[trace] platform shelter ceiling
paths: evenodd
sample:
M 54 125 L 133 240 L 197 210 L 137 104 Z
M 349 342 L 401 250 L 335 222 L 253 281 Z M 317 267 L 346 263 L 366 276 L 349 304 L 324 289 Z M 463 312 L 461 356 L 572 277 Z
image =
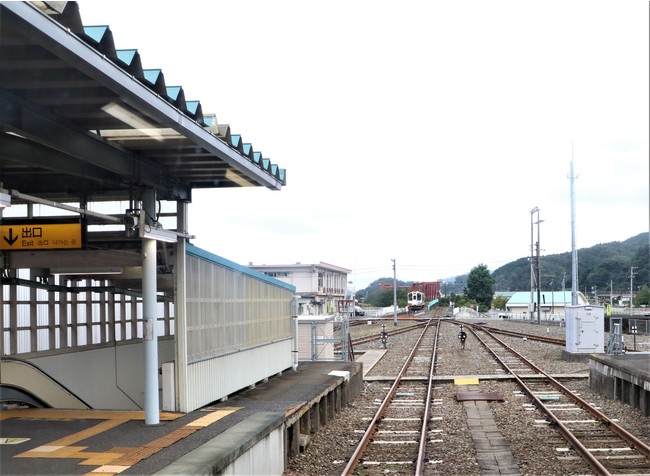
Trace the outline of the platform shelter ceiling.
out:
M 192 189 L 253 186 L 279 190 L 286 184 L 286 173 L 225 125 L 218 124 L 215 115 L 204 113 L 200 101 L 187 98 L 182 87 L 166 85 L 162 69 L 143 69 L 138 50 L 116 50 L 111 29 L 106 26 L 84 26 L 76 2 L 0 2 L 0 188 L 57 201 L 87 201 L 128 200 L 144 189 L 155 189 L 159 199 L 190 201 Z

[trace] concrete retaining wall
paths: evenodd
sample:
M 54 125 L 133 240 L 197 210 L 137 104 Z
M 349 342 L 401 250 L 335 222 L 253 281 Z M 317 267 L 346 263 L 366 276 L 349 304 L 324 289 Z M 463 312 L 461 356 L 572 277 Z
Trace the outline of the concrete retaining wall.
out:
M 650 416 L 650 354 L 644 353 L 615 356 L 604 356 L 592 355 L 589 361 L 589 382 L 590 388 L 594 389 L 607 398 L 619 400 L 635 408 L 639 408 L 645 416 Z
M 325 426 L 337 416 L 343 409 L 347 408 L 348 404 L 361 394 L 363 387 L 363 366 L 359 363 L 353 367 L 352 372 L 343 372 L 346 374 L 341 382 L 327 389 L 318 396 L 287 417 L 285 423 L 286 453 L 287 457 L 303 452 L 308 445 L 311 436 L 318 432 L 321 426 Z
M 235 425 L 193 451 L 182 457 L 156 474 L 161 475 L 267 475 L 281 475 L 285 469 L 283 428 L 282 424 L 284 419 L 283 413 L 273 412 L 260 412 Z

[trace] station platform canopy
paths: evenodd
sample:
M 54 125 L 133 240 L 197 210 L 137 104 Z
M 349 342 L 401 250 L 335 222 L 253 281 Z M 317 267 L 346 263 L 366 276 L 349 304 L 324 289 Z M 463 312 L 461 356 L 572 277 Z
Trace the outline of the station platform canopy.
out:
M 187 96 L 181 86 L 167 85 L 162 68 L 146 69 L 137 49 L 117 50 L 110 26 L 84 25 L 78 2 L 30 2 L 0 1 L 0 252 L 0 261 L 4 269 L 38 270 L 48 280 L 64 266 L 66 273 L 91 277 L 110 269 L 113 284 L 138 291 L 141 287 L 142 243 L 138 230 L 148 230 L 148 237 L 177 243 L 177 238 L 192 238 L 187 229 L 187 212 L 193 190 L 239 187 L 264 187 L 278 192 L 286 183 L 286 172 L 224 124 L 217 123 L 216 114 L 204 112 L 201 102 Z M 159 241 L 158 289 L 173 293 L 171 251 Z M 48 220 L 30 208 L 35 203 L 68 211 Z M 44 247 L 30 239 L 17 239 L 37 233 L 54 237 L 64 246 L 52 246 L 53 239 Z M 41 287 L 42 283 L 33 277 L 27 285 Z M 169 202 L 170 206 L 159 210 L 156 203 Z
M 63 202 L 113 201 L 128 200 L 140 190 L 154 190 L 158 199 L 190 202 L 192 189 L 251 186 L 280 190 L 286 183 L 286 173 L 225 125 L 217 124 L 216 115 L 204 113 L 201 101 L 186 97 L 182 86 L 166 85 L 163 69 L 145 69 L 136 49 L 116 50 L 110 26 L 84 26 L 77 2 L 0 2 L 0 189 L 11 196 L 11 203 L 24 203 L 25 195 Z
M 293 366 L 290 305 L 294 291 L 224 259 L 215 259 L 189 245 L 188 215 L 193 189 L 257 187 L 279 190 L 286 184 L 286 173 L 227 126 L 217 122 L 215 114 L 206 114 L 200 101 L 186 96 L 183 87 L 167 84 L 162 69 L 145 69 L 137 49 L 117 50 L 110 27 L 84 25 L 77 2 L 0 2 L 0 268 L 0 320 L 2 324 L 1 355 L 37 358 L 54 382 L 72 376 L 64 385 L 76 396 L 91 390 L 97 408 L 121 408 L 125 394 L 131 407 L 144 408 L 146 425 L 158 425 L 160 398 L 171 409 L 190 411 Z M 215 338 L 205 339 L 207 327 L 213 329 Z M 253 370 L 245 362 L 266 362 Z M 173 365 L 173 370 L 162 372 L 162 363 Z

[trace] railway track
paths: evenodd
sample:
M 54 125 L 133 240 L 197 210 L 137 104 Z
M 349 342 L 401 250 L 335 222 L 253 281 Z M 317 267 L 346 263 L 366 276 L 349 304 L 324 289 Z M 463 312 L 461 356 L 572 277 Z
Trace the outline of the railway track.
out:
M 352 475 L 359 464 L 363 459 L 363 474 L 383 474 L 394 471 L 422 474 L 427 452 L 427 444 L 431 442 L 429 425 L 431 421 L 430 412 L 433 402 L 433 377 L 435 370 L 435 360 L 439 330 L 439 321 L 428 320 L 398 374 L 368 425 L 359 442 L 342 473 L 344 475 Z M 426 377 L 424 381 L 404 381 L 405 376 Z M 394 454 L 400 454 L 399 458 L 394 458 Z
M 650 448 L 644 443 L 558 380 L 547 373 L 500 339 L 487 326 L 464 323 L 464 326 L 481 345 L 485 353 L 485 365 L 491 354 L 507 374 L 512 375 L 520 389 L 517 395 L 531 399 L 524 408 L 541 412 L 545 418 L 534 421 L 535 426 L 545 426 L 558 432 L 561 436 L 547 444 L 564 439 L 565 443 L 552 446 L 557 459 L 577 474 L 624 474 L 629 475 L 650 474 Z M 373 417 L 366 420 L 370 422 L 342 474 L 384 474 L 389 471 L 403 474 L 426 474 L 428 461 L 436 462 L 432 447 L 442 442 L 444 430 L 429 428 L 434 421 L 429 414 L 437 401 L 433 385 L 436 380 L 436 356 L 441 325 L 459 325 L 451 320 L 432 319 L 421 325 L 408 327 L 402 331 L 418 330 L 426 325 L 405 362 Z M 505 332 L 513 337 L 539 337 L 527 333 Z M 541 342 L 558 345 L 557 339 L 546 339 L 542 336 Z M 532 374 L 538 378 L 529 379 Z
M 531 340 L 535 340 L 540 342 L 544 342 L 561 346 L 566 346 L 566 340 L 564 339 L 551 337 L 535 334 L 520 332 L 515 331 L 507 329 L 502 329 L 481 324 L 474 324 L 475 327 L 484 329 L 492 333 L 496 333 L 515 337 L 526 338 Z M 459 322 L 458 320 L 453 322 Z
M 381 336 L 377 329 L 377 325 L 372 326 L 368 329 L 366 321 L 361 322 L 355 321 L 354 324 L 350 323 L 350 342 L 353 349 L 356 346 L 380 340 Z M 427 324 L 427 320 L 406 319 L 400 320 L 400 327 L 394 328 L 388 321 L 378 320 L 372 320 L 377 323 L 381 322 L 386 324 L 386 331 L 389 337 L 394 336 L 424 328 Z M 342 347 L 341 343 L 336 343 L 334 346 L 334 352 L 340 352 Z
M 395 403 L 382 418 L 376 418 L 377 409 L 386 398 L 423 329 L 398 323 L 405 332 L 391 336 L 382 359 L 374 363 L 365 380 L 364 391 L 349 413 L 332 426 L 322 441 L 315 437 L 304 456 L 314 456 L 300 459 L 290 476 L 341 474 L 343 467 L 354 460 L 357 467 L 342 474 L 496 474 L 490 462 L 485 465 L 485 437 L 476 428 L 476 410 L 486 411 L 491 417 L 478 419 L 492 435 L 499 435 L 501 448 L 490 448 L 488 454 L 497 461 L 500 474 L 556 475 L 561 474 L 650 474 L 648 461 L 627 449 L 642 447 L 634 441 L 618 440 L 609 427 L 620 424 L 647 445 L 650 441 L 646 417 L 628 406 L 600 395 L 589 387 L 584 363 L 559 359 L 557 343 L 533 341 L 531 333 L 545 332 L 538 326 L 522 326 L 519 330 L 528 332 L 497 336 L 586 401 L 594 404 L 606 417 L 583 415 L 580 405 L 571 402 L 536 369 L 525 366 L 506 349 L 496 351 L 515 374 L 505 369 L 468 329 L 477 325 L 468 320 L 453 321 L 445 318 L 437 322 L 436 359 L 430 360 L 434 338 L 425 336 L 429 343 L 422 342 L 394 394 Z M 591 450 L 604 468 L 594 469 L 582 460 L 572 444 L 559 433 L 558 426 L 519 385 L 518 378 L 539 394 L 538 399 L 556 413 L 560 422 L 583 441 L 582 445 Z M 367 324 L 350 330 L 352 337 L 369 337 L 377 340 L 360 346 L 360 352 L 383 348 L 378 339 L 381 326 L 380 322 L 373 327 Z M 380 423 L 367 445 L 368 450 L 351 457 L 362 436 L 370 429 L 370 422 Z M 468 333 L 466 348 L 462 349 L 457 338 L 461 322 Z M 493 347 L 499 348 L 479 325 L 475 331 Z M 472 393 L 502 397 L 493 401 L 467 397 Z M 425 441 L 428 452 L 424 458 L 418 455 L 420 441 Z M 422 434 L 421 421 L 429 421 L 429 428 Z M 551 337 L 562 337 L 557 328 L 551 330 Z M 399 416 L 398 412 L 413 412 L 414 416 Z M 425 407 L 432 413 L 426 418 L 422 416 Z M 544 380 L 545 385 L 538 387 L 537 380 Z M 432 370 L 434 387 L 429 384 Z M 510 460 L 500 455 L 510 453 Z M 404 417 L 412 420 L 389 420 Z
M 541 425 L 549 425 L 556 429 L 566 441 L 567 445 L 556 450 L 564 456 L 558 456 L 570 464 L 574 462 L 579 471 L 581 460 L 596 474 L 608 475 L 621 474 L 629 475 L 650 473 L 650 447 L 631 433 L 620 426 L 597 408 L 586 401 L 558 380 L 549 375 L 519 352 L 509 346 L 484 327 L 480 326 L 468 327 L 474 335 L 508 373 L 514 376 L 523 393 L 532 400 L 531 407 L 540 411 L 545 415 L 545 419 L 535 422 Z M 529 381 L 525 381 L 520 377 L 532 372 L 544 377 Z
M 486 329 L 491 332 L 543 342 L 561 346 L 567 345 L 565 339 L 556 338 L 535 334 L 515 331 L 493 327 L 478 323 L 472 324 L 452 319 L 444 319 L 447 321 L 458 325 L 462 324 L 470 326 L 481 327 Z M 394 329 L 390 324 L 391 320 L 371 320 L 378 323 L 386 323 L 387 332 L 389 337 L 420 329 L 426 325 L 428 319 L 439 318 L 440 311 L 437 307 L 433 314 L 426 316 L 408 318 L 404 317 L 400 319 L 400 327 Z M 351 321 L 349 325 L 352 345 L 359 345 L 375 341 L 380 339 L 379 333 L 373 330 L 370 333 L 366 332 L 367 324 L 368 319 Z M 340 351 L 341 345 L 335 344 L 335 350 Z

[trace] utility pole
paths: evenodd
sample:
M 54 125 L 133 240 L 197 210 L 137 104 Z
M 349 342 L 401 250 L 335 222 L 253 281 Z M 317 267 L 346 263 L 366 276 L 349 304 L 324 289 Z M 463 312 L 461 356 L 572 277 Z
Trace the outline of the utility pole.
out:
M 573 162 L 573 142 L 572 144 L 572 157 L 570 165 L 570 190 L 571 212 L 571 238 L 572 260 L 572 305 L 574 306 L 578 305 L 578 261 L 576 245 L 575 228 L 575 189 L 574 184 L 575 180 Z
M 542 286 L 541 277 L 541 271 L 540 240 L 540 224 L 543 220 L 539 220 L 539 211 L 538 209 L 537 232 L 537 325 L 541 324 L 541 284 Z
M 392 259 L 393 264 L 394 278 L 393 289 L 394 287 L 394 306 L 393 325 L 397 327 L 397 298 L 396 294 L 397 294 L 396 272 L 396 260 Z
M 534 293 L 535 287 L 535 275 L 534 268 L 535 270 L 534 249 L 534 222 L 533 217 L 535 212 L 539 213 L 539 208 L 536 206 L 530 211 L 531 215 L 531 241 L 530 248 L 531 252 L 530 261 L 530 303 L 529 310 L 530 318 L 532 321 L 535 305 Z
M 534 294 L 535 287 L 537 290 L 537 323 L 540 324 L 541 320 L 541 268 L 540 245 L 540 224 L 542 221 L 539 216 L 540 210 L 536 205 L 531 211 L 531 277 L 531 298 L 530 313 L 531 321 L 533 318 L 535 305 Z M 537 241 L 535 245 L 533 243 L 533 230 L 535 223 L 537 226 Z M 537 221 L 534 221 L 534 214 L 537 213 Z M 537 269 L 535 274 L 535 262 Z
M 638 267 L 634 266 L 631 266 L 630 273 L 630 316 L 632 316 L 633 312 L 633 278 L 636 273 L 633 271 Z

